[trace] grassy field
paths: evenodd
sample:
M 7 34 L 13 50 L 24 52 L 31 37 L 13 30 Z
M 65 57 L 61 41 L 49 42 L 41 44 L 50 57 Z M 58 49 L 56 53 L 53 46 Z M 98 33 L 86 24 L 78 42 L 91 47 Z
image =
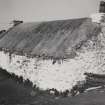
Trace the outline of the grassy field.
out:
M 12 76 L 6 72 L 4 71 L 0 71 L 0 105 L 105 105 L 105 88 L 102 87 L 102 88 L 97 89 L 82 93 L 76 96 L 70 97 L 72 96 L 66 97 L 57 97 L 49 94 L 45 92 L 40 92 L 33 89 L 31 85 L 32 85 L 32 84 L 28 82 L 28 81 L 24 83 L 23 83 L 20 78 L 20 80 L 16 80 L 18 79 L 13 77 L 15 76 Z

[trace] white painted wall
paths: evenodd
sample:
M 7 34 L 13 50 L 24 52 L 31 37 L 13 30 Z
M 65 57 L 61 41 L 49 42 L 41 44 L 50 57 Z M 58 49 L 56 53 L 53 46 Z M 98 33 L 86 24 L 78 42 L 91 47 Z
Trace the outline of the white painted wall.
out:
M 37 85 L 40 88 L 44 90 L 54 88 L 60 91 L 64 91 L 67 89 L 72 89 L 73 86 L 79 81 L 85 80 L 84 73 L 84 72 L 101 73 L 105 72 L 105 70 L 103 69 L 98 69 L 103 65 L 100 63 L 99 62 L 97 54 L 98 52 L 95 50 L 86 50 L 85 52 L 81 53 L 78 52 L 78 57 L 77 57 L 74 59 L 68 59 L 67 61 L 63 61 L 60 65 L 59 63 L 52 64 L 52 61 L 50 60 L 43 60 L 36 58 L 26 58 L 28 57 L 12 54 L 10 59 L 9 53 L 4 53 L 4 51 L 0 51 L 0 67 L 7 70 L 10 73 L 14 73 L 19 76 L 21 76 L 25 79 L 24 80 L 28 79 L 33 82 L 33 84 Z

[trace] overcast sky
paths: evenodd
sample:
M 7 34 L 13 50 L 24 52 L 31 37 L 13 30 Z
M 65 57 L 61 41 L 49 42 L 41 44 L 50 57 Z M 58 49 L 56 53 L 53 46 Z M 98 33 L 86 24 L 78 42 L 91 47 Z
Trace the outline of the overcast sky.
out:
M 73 18 L 86 17 L 90 15 L 92 13 L 94 13 L 98 11 L 99 1 L 101 0 L 0 0 L 0 29 L 7 27 L 7 24 L 11 21 L 15 19 L 26 21 L 46 21 L 51 20 L 68 19 Z

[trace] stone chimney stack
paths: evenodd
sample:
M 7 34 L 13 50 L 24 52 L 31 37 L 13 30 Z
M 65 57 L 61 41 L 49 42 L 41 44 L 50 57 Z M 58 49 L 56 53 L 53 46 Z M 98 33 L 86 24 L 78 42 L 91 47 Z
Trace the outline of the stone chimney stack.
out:
M 23 23 L 23 21 L 15 20 L 12 21 L 14 27 L 15 26 L 16 26 L 22 23 Z
M 100 13 L 105 13 L 105 1 L 101 1 L 100 3 L 99 12 Z
M 92 20 L 92 22 L 99 23 L 105 23 L 105 1 L 101 1 L 100 4 L 99 9 L 99 13 L 95 13 L 90 15 L 90 17 Z

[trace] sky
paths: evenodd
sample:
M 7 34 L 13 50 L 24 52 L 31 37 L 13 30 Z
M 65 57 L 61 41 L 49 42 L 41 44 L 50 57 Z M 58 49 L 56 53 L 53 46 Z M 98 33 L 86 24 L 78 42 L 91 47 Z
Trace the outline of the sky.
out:
M 10 24 L 12 20 L 22 20 L 26 22 L 33 21 L 45 21 L 56 20 L 69 19 L 74 18 L 87 17 L 91 14 L 97 12 L 98 12 L 99 5 L 99 1 L 101 0 L 0 0 L 0 29 L 3 29 L 9 26 L 7 25 Z

